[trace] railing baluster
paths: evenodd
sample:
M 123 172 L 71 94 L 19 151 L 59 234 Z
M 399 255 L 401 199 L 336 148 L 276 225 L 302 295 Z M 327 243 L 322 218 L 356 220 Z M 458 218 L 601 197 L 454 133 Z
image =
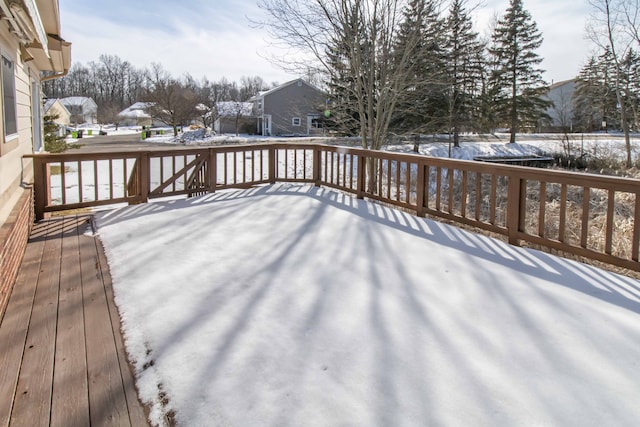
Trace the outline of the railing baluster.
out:
M 467 184 L 468 174 L 466 170 L 462 170 L 462 176 L 461 199 L 461 216 L 462 218 L 466 218 L 468 194 L 467 193 Z
M 411 203 L 411 184 L 412 180 L 411 179 L 411 175 L 412 163 L 406 162 L 405 163 L 406 167 L 405 172 L 406 170 L 405 181 L 405 199 L 406 203 Z
M 496 221 L 497 193 L 497 177 L 494 173 L 491 176 L 491 182 L 490 205 L 490 224 L 495 225 Z
M 613 232 L 614 225 L 615 207 L 615 191 L 611 189 L 608 192 L 608 203 L 607 207 L 606 228 L 606 234 L 605 253 L 610 255 L 612 254 Z
M 237 153 L 235 150 L 233 153 L 233 184 L 237 184 Z
M 436 168 L 436 202 L 435 206 L 436 211 L 440 211 L 441 209 L 441 199 L 442 193 L 441 189 L 442 185 L 442 168 L 438 165 Z
M 59 164 L 61 164 L 60 170 L 61 176 L 61 200 L 63 205 L 66 204 L 66 179 L 65 162 L 63 161 Z
M 634 217 L 634 225 L 632 247 L 632 252 L 631 256 L 632 260 L 637 262 L 639 260 L 640 240 L 640 193 L 637 192 L 633 195 L 635 196 Z
M 395 200 L 400 201 L 400 194 L 401 178 L 400 180 L 401 174 L 401 163 L 398 161 L 395 162 L 396 166 L 396 193 L 394 201 Z
M 589 223 L 590 203 L 590 187 L 583 187 L 583 196 L 582 211 L 581 234 L 581 242 L 580 244 L 582 248 L 586 248 L 588 244 Z
M 561 187 L 560 213 L 558 233 L 558 241 L 564 242 L 566 237 L 566 222 L 567 200 L 567 185 L 563 183 Z
M 98 160 L 94 160 L 93 162 L 94 182 L 94 201 L 100 200 L 99 199 L 99 188 L 98 167 Z
M 84 202 L 83 201 L 83 181 L 82 177 L 83 177 L 82 165 L 82 161 L 78 161 L 78 203 Z
M 480 221 L 481 217 L 481 213 L 482 191 L 482 175 L 479 171 L 475 173 L 476 184 L 475 193 L 476 191 L 475 216 L 475 220 Z
M 539 202 L 538 228 L 538 235 L 541 237 L 545 237 L 546 219 L 545 221 L 546 201 L 546 181 L 540 181 Z
M 453 214 L 454 212 L 453 206 L 454 204 L 454 184 L 455 186 L 454 180 L 455 170 L 449 167 L 448 172 L 448 176 L 449 180 L 448 187 L 449 185 L 448 192 L 448 213 Z

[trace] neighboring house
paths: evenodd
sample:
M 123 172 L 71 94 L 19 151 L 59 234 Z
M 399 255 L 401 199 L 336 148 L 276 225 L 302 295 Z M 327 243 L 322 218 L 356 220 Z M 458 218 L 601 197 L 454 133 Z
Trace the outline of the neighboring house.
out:
M 151 126 L 153 121 L 150 115 L 148 114 L 147 109 L 150 103 L 144 102 L 137 102 L 123 110 L 118 114 L 119 121 L 119 125 L 124 126 Z
M 321 122 L 321 116 L 325 106 L 326 96 L 322 91 L 301 79 L 297 79 L 281 85 L 268 91 L 262 92 L 253 97 L 250 101 L 254 103 L 258 125 L 258 132 L 264 135 L 305 135 L 322 133 Z
M 68 109 L 71 115 L 71 123 L 76 125 L 81 124 L 97 124 L 97 112 L 98 108 L 96 103 L 92 98 L 86 97 L 75 96 L 61 99 L 62 104 Z
M 219 134 L 230 133 L 246 133 L 241 131 L 245 129 L 253 131 L 256 121 L 253 109 L 255 104 L 251 102 L 241 102 L 227 101 L 216 103 L 217 117 L 213 125 L 214 131 Z
M 65 106 L 60 101 L 60 99 L 55 98 L 51 99 L 47 99 L 43 106 L 43 116 L 56 116 L 58 117 L 52 121 L 57 124 L 63 128 L 67 126 L 71 123 L 71 114 Z
M 7 300 L 14 284 L 18 268 L 22 259 L 33 220 L 33 192 L 30 184 L 33 180 L 33 168 L 31 160 L 22 156 L 43 150 L 42 96 L 41 80 L 60 77 L 66 74 L 70 67 L 71 45 L 60 37 L 61 33 L 58 0 L 30 0 L 23 2 L 0 1 L 0 84 L 1 94 L 0 98 L 2 119 L 0 123 L 0 320 L 3 315 Z M 48 77 L 42 77 L 42 72 L 47 72 Z
M 118 124 L 122 126 L 142 126 L 151 127 L 168 126 L 163 122 L 153 117 L 148 113 L 148 109 L 156 103 L 151 102 L 136 102 L 119 113 L 118 117 L 120 120 Z
M 553 102 L 553 105 L 547 109 L 546 113 L 551 119 L 550 126 L 550 130 L 561 131 L 572 131 L 572 121 L 574 109 L 573 96 L 575 91 L 576 79 L 571 79 L 552 84 L 549 88 L 549 91 L 545 98 Z

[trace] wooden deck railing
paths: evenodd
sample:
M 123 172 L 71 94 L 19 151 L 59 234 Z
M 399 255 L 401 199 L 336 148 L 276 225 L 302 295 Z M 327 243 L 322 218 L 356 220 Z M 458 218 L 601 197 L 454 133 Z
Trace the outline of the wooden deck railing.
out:
M 430 215 L 504 235 L 513 245 L 524 241 L 639 271 L 640 233 L 640 180 L 428 157 L 415 155 L 311 144 L 286 144 L 280 143 L 128 152 L 43 154 L 30 155 L 34 163 L 36 219 L 42 218 L 45 212 L 118 203 L 143 203 L 153 198 L 181 195 L 192 196 L 227 188 L 245 188 L 261 184 L 280 182 L 301 182 L 325 186 L 414 211 L 420 216 Z

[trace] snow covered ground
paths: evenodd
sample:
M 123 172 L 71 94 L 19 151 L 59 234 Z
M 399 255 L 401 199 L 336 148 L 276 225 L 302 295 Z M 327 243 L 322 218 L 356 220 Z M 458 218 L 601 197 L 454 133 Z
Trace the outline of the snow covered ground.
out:
M 128 351 L 133 359 L 141 398 L 152 405 L 151 418 L 159 426 L 168 412 L 182 426 L 325 426 L 523 425 L 636 426 L 640 415 L 640 282 L 548 254 L 518 247 L 321 188 L 285 184 L 244 190 L 225 191 L 196 198 L 131 206 L 98 214 L 98 231 L 107 252 Z

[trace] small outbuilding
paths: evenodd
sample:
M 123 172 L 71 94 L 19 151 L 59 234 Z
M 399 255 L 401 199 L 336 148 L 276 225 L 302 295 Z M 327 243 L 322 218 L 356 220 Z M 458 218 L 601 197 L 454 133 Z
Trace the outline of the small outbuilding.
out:
M 220 134 L 229 133 L 254 133 L 255 125 L 255 115 L 253 109 L 255 105 L 251 102 L 242 102 L 226 101 L 216 103 L 217 117 L 213 125 L 215 132 Z

